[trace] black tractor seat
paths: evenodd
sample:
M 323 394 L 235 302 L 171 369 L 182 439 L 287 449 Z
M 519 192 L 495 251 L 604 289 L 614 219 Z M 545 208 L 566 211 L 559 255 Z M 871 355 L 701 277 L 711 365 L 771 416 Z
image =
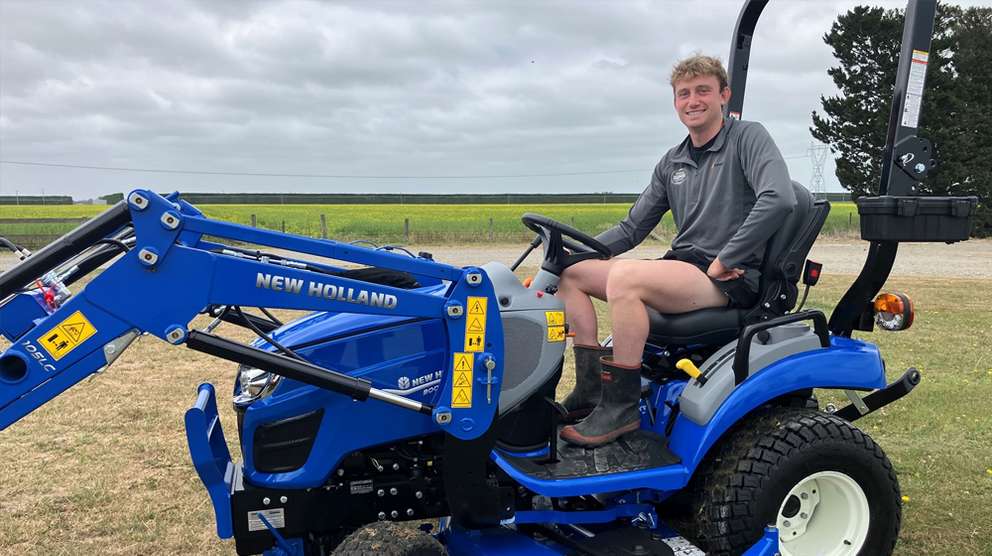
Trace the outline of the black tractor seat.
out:
M 737 338 L 744 326 L 784 314 L 795 306 L 798 295 L 798 282 L 808 254 L 829 213 L 830 205 L 827 200 L 814 200 L 807 189 L 797 182 L 792 182 L 798 204 L 791 214 L 787 216 L 782 226 L 769 241 L 762 264 L 757 304 L 750 308 L 711 308 L 680 314 L 662 314 L 648 307 L 650 329 L 647 343 L 659 346 L 698 344 L 709 345 L 723 345 Z

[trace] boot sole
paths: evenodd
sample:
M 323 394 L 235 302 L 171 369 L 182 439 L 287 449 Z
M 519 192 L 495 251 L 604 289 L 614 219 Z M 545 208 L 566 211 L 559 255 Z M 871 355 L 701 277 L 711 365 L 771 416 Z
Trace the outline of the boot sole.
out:
M 578 432 L 574 427 L 570 426 L 563 428 L 560 434 L 560 438 L 571 444 L 586 447 L 595 447 L 606 444 L 625 434 L 638 429 L 640 425 L 640 419 L 602 435 L 592 436 L 585 436 Z

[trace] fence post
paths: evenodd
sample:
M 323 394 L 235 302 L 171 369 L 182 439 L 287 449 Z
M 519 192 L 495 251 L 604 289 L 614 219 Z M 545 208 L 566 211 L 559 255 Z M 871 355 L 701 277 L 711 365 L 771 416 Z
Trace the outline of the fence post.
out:
M 492 217 L 490 217 L 489 220 L 489 229 L 488 238 L 491 243 L 494 239 L 494 222 Z
M 328 239 L 328 235 L 326 219 L 326 215 L 321 213 L 320 217 L 321 227 L 321 239 Z
M 404 239 L 405 243 L 409 243 L 410 239 L 410 227 L 409 218 L 405 218 L 404 221 Z
M 250 217 L 251 225 L 251 227 L 255 228 L 257 227 L 257 223 L 256 214 L 252 213 Z
M 282 229 L 282 233 L 285 233 L 286 231 L 286 225 L 285 220 L 282 220 L 281 229 Z
M 853 228 L 853 213 L 849 213 L 849 229 L 852 228 Z

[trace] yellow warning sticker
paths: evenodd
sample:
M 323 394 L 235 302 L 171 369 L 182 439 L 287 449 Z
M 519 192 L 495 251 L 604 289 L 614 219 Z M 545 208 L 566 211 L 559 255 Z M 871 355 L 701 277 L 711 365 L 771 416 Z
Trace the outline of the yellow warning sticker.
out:
M 473 297 L 471 296 L 467 298 L 468 312 L 469 315 L 480 315 L 485 316 L 487 311 L 487 304 L 488 298 L 484 297 Z
M 38 342 L 45 348 L 55 361 L 59 360 L 96 333 L 97 331 L 87 318 L 80 311 L 76 311 L 60 323 L 39 338 Z
M 474 354 L 468 353 L 457 352 L 453 354 L 453 382 L 451 408 L 467 409 L 472 407 Z
M 547 311 L 546 316 L 547 326 L 564 326 L 565 320 L 564 312 L 560 311 Z
M 469 296 L 467 299 L 467 305 L 468 309 L 467 313 L 464 349 L 465 352 L 480 352 L 484 350 L 485 341 L 487 310 L 487 304 L 488 298 Z
M 547 330 L 547 342 L 564 342 L 566 335 L 564 326 L 549 326 Z

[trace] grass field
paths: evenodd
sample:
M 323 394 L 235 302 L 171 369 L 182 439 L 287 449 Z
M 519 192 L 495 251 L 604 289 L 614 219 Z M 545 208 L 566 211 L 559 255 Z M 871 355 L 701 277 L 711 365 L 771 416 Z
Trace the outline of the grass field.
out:
M 544 204 L 540 205 L 203 205 L 199 207 L 207 216 L 250 226 L 253 214 L 258 227 L 317 237 L 322 235 L 321 215 L 325 215 L 328 238 L 344 241 L 367 239 L 378 242 L 394 242 L 413 241 L 426 244 L 476 240 L 523 241 L 530 239 L 531 235 L 520 222 L 520 216 L 528 211 L 544 214 L 594 235 L 612 226 L 626 214 L 629 204 Z M 0 218 L 73 218 L 95 215 L 107 207 L 80 205 L 66 206 L 0 206 Z M 834 203 L 823 233 L 830 235 L 850 235 L 858 230 L 859 222 L 856 207 L 853 203 Z M 27 235 L 44 236 L 60 235 L 71 229 L 71 224 L 0 224 L 0 234 L 22 237 Z M 668 238 L 675 232 L 670 214 L 665 216 L 655 233 Z M 405 221 L 409 221 L 409 238 L 406 237 Z
M 182 425 L 183 412 L 194 400 L 196 384 L 209 380 L 217 386 L 223 424 L 236 455 L 236 428 L 228 400 L 234 369 L 233 365 L 147 337 L 130 349 L 106 372 L 79 385 L 0 434 L 0 512 L 6 517 L 0 531 L 0 554 L 233 554 L 233 544 L 216 539 L 211 505 L 189 461 Z M 989 416 L 989 401 L 992 397 L 992 290 L 983 279 L 894 279 L 888 285 L 912 295 L 918 308 L 918 320 L 908 332 L 861 334 L 881 347 L 891 381 L 912 365 L 923 372 L 923 383 L 906 398 L 857 422 L 887 451 L 898 472 L 905 501 L 898 555 L 992 555 L 992 420 Z M 853 277 L 825 275 L 810 297 L 811 306 L 829 311 Z M 570 355 L 558 397 L 568 392 L 573 380 Z M 241 329 L 221 327 L 224 335 L 247 340 Z M 604 336 L 610 319 L 600 306 Z M 817 392 L 822 401 L 838 398 L 829 392 Z

